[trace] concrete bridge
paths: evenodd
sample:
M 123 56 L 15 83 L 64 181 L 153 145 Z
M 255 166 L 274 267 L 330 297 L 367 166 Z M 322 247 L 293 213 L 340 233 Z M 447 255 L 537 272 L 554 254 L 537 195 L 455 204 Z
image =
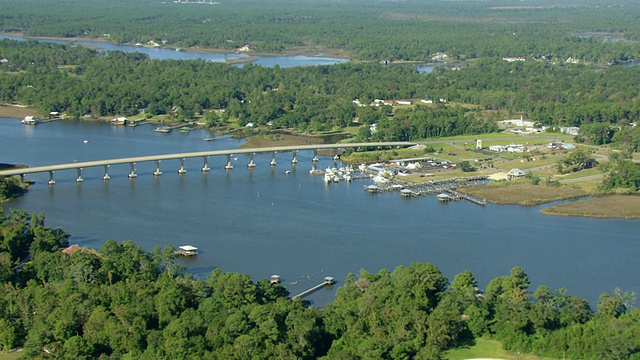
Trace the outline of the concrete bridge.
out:
M 135 165 L 141 162 L 156 162 L 156 169 L 153 173 L 154 177 L 161 175 L 160 164 L 162 160 L 180 160 L 180 167 L 177 172 L 181 174 L 187 173 L 184 164 L 186 159 L 199 157 L 203 159 L 202 173 L 211 170 L 208 165 L 208 159 L 212 156 L 226 156 L 227 162 L 225 169 L 229 170 L 233 168 L 231 157 L 235 154 L 250 154 L 250 161 L 246 166 L 251 168 L 256 166 L 253 159 L 254 155 L 258 153 L 271 153 L 272 157 L 269 165 L 276 166 L 276 153 L 281 152 L 292 152 L 291 164 L 297 164 L 297 152 L 303 150 L 314 150 L 313 162 L 319 161 L 317 155 L 319 150 L 333 150 L 334 159 L 338 160 L 338 150 L 349 148 L 395 148 L 412 146 L 417 144 L 410 142 L 379 142 L 377 143 L 355 143 L 333 144 L 304 145 L 269 147 L 245 149 L 234 149 L 157 155 L 122 158 L 61 164 L 6 170 L 0 171 L 0 176 L 8 176 L 19 175 L 23 177 L 27 174 L 49 172 L 49 185 L 55 184 L 54 175 L 55 171 L 75 169 L 77 173 L 76 182 L 83 182 L 82 169 L 92 167 L 104 167 L 104 180 L 110 180 L 108 169 L 111 165 L 122 164 L 130 164 L 129 178 L 137 177 Z

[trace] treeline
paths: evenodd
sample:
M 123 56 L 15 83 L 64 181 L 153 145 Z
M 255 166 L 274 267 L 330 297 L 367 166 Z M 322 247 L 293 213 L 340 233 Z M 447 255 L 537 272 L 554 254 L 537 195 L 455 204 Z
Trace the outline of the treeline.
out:
M 593 63 L 603 64 L 640 58 L 638 16 L 640 9 L 637 2 L 628 0 L 615 0 L 605 3 L 598 1 L 541 1 L 512 4 L 501 1 L 466 2 L 424 2 L 415 0 L 399 2 L 369 1 L 364 7 L 361 3 L 337 0 L 296 2 L 289 0 L 270 1 L 268 5 L 252 0 L 241 0 L 215 4 L 179 4 L 169 1 L 140 0 L 111 2 L 92 0 L 79 2 L 71 0 L 5 0 L 0 18 L 0 32 L 14 31 L 34 36 L 82 37 L 97 38 L 119 43 L 145 43 L 150 40 L 178 47 L 200 47 L 233 50 L 248 43 L 256 51 L 274 53 L 299 50 L 322 51 L 327 48 L 347 50 L 356 59 L 381 60 L 429 60 L 439 52 L 445 52 L 453 59 L 470 59 L 479 57 L 528 56 L 549 56 L 563 60 L 572 57 Z
M 326 309 L 306 308 L 301 300 L 289 300 L 287 290 L 264 279 L 254 283 L 247 275 L 214 271 L 204 280 L 194 278 L 177 265 L 171 247 L 146 252 L 132 243 L 107 241 L 99 251 L 74 246 L 61 251 L 68 243 L 68 234 L 61 230 L 46 228 L 43 216 L 14 211 L 10 214 L 0 213 L 0 273 L 3 289 L 0 299 L 0 346 L 4 351 L 22 347 L 26 357 L 48 356 L 56 358 L 188 358 L 263 359 L 277 358 L 376 359 L 440 359 L 445 350 L 471 344 L 480 336 L 489 336 L 501 341 L 506 348 L 515 352 L 533 351 L 544 356 L 589 359 L 640 359 L 640 310 L 633 308 L 633 294 L 619 291 L 601 296 L 597 313 L 592 312 L 587 302 L 560 289 L 553 292 L 544 285 L 530 292 L 528 276 L 517 266 L 508 275 L 492 279 L 483 294 L 470 271 L 458 274 L 450 283 L 434 265 L 418 263 L 372 274 L 365 271 L 348 277 Z
M 167 114 L 177 120 L 188 120 L 201 113 L 212 127 L 232 121 L 241 126 L 251 122 L 259 126 L 270 124 L 275 128 L 293 128 L 303 132 L 315 132 L 343 128 L 356 120 L 365 125 L 378 123 L 379 134 L 368 134 L 363 130 L 362 137 L 372 137 L 379 140 L 413 140 L 428 137 L 483 133 L 496 130 L 494 121 L 521 114 L 544 125 L 627 124 L 636 120 L 640 112 L 640 74 L 635 67 L 612 66 L 596 70 L 582 65 L 557 65 L 543 61 L 509 62 L 489 59 L 478 60 L 469 67 L 458 71 L 436 68 L 430 75 L 419 74 L 414 67 L 399 65 L 385 66 L 375 63 L 350 63 L 327 66 L 281 68 L 266 68 L 253 65 L 237 66 L 202 61 L 152 60 L 141 53 L 101 52 L 65 45 L 1 40 L 0 57 L 8 60 L 0 66 L 0 101 L 30 104 L 46 114 L 52 111 L 65 112 L 69 117 L 131 115 L 144 111 L 150 116 Z M 419 104 L 420 98 L 430 98 L 439 103 L 434 106 L 393 107 L 358 107 L 352 100 L 359 99 L 362 104 L 369 104 L 375 99 L 411 99 Z M 471 105 L 458 108 L 439 101 L 442 97 L 447 102 Z

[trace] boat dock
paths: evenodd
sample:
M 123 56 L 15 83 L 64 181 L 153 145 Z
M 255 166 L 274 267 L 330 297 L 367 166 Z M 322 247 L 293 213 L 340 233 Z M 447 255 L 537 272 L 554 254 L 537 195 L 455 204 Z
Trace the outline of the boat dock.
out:
M 399 191 L 401 196 L 406 197 L 417 197 L 417 196 L 445 194 L 446 196 L 437 197 L 441 201 L 459 200 L 463 199 L 479 205 L 486 205 L 486 201 L 460 192 L 456 191 L 457 187 L 468 186 L 488 181 L 487 176 L 483 176 L 461 177 L 429 181 L 422 183 L 410 183 L 393 180 L 385 184 L 371 185 L 365 186 L 365 190 L 370 193 L 374 193 L 392 191 Z
M 482 199 L 477 198 L 457 191 L 452 189 L 449 189 L 445 191 L 450 194 L 457 200 L 459 199 L 463 199 L 482 206 L 486 205 L 486 201 Z
M 185 246 L 180 246 L 175 252 L 176 256 L 177 255 L 188 257 L 194 256 L 198 255 L 198 248 L 190 245 L 183 245 Z
M 323 282 L 294 296 L 293 295 L 292 300 L 299 299 L 301 299 L 327 286 L 335 284 L 335 281 L 333 277 L 329 276 L 328 276 L 326 277 L 325 277 Z

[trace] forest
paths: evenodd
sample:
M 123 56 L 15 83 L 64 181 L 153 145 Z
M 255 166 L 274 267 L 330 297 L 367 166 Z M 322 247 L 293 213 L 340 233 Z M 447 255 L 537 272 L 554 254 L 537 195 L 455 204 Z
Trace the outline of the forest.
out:
M 152 41 L 174 47 L 191 47 L 233 50 L 246 45 L 260 53 L 323 52 L 329 50 L 341 50 L 358 60 L 429 60 L 439 52 L 445 52 L 453 59 L 463 60 L 477 58 L 515 56 L 548 56 L 563 60 L 571 57 L 599 65 L 640 58 L 638 16 L 640 4 L 633 0 L 493 1 L 394 1 L 374 0 L 365 2 L 333 0 L 317 1 L 269 0 L 268 6 L 254 0 L 217 1 L 212 4 L 192 4 L 193 0 L 176 1 L 146 0 L 112 1 L 86 0 L 5 0 L 0 18 L 0 32 L 19 32 L 29 36 L 83 37 L 130 44 Z
M 607 359 L 640 359 L 640 310 L 634 307 L 635 295 L 616 288 L 612 294 L 602 293 L 595 312 L 586 301 L 568 294 L 566 289 L 552 290 L 545 286 L 530 290 L 528 276 L 522 268 L 514 267 L 509 274 L 495 278 L 481 291 L 470 270 L 458 274 L 450 282 L 433 264 L 417 263 L 373 274 L 363 270 L 342 280 L 335 300 L 322 309 L 291 299 L 285 288 L 266 279 L 255 281 L 246 275 L 215 270 L 205 279 L 196 278 L 180 268 L 170 245 L 147 252 L 130 241 L 119 243 L 108 239 L 99 251 L 68 245 L 69 234 L 63 230 L 46 227 L 44 215 L 15 210 L 9 213 L 0 212 L 0 280 L 3 290 L 0 296 L 0 349 L 4 351 L 22 347 L 24 356 L 83 359 L 108 358 L 314 359 L 441 359 L 447 349 L 469 345 L 481 337 L 497 339 L 512 352 L 531 352 L 554 358 Z
M 596 69 L 582 64 L 555 64 L 545 61 L 508 62 L 500 59 L 479 59 L 467 68 L 456 70 L 438 67 L 431 74 L 419 74 L 413 66 L 353 62 L 329 66 L 270 68 L 247 64 L 241 67 L 204 61 L 152 60 L 140 53 L 104 52 L 67 45 L 0 39 L 0 58 L 8 60 L 0 65 L 0 102 L 31 105 L 45 115 L 54 110 L 72 118 L 130 116 L 144 111 L 147 116 L 166 115 L 177 121 L 186 121 L 199 117 L 213 127 L 234 123 L 240 127 L 250 122 L 259 127 L 286 128 L 302 133 L 325 132 L 356 124 L 366 125 L 377 123 L 377 133 L 366 132 L 367 125 L 358 134 L 361 140 L 385 141 L 421 139 L 435 137 L 493 132 L 497 130 L 496 121 L 519 114 L 548 126 L 588 126 L 602 133 L 596 137 L 586 136 L 583 141 L 607 143 L 623 137 L 613 135 L 635 121 L 640 113 L 640 73 L 637 68 L 616 65 Z M 412 106 L 356 106 L 355 99 L 366 105 L 377 99 L 410 99 L 416 103 Z M 423 98 L 437 99 L 434 104 L 421 104 Z M 630 137 L 637 130 L 627 129 Z

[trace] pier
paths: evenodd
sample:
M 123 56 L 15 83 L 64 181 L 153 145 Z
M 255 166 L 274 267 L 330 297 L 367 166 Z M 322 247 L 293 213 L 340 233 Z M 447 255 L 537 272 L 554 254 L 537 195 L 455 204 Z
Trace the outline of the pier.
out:
M 323 282 L 294 296 L 293 295 L 292 300 L 299 299 L 301 299 L 327 286 L 335 284 L 335 281 L 333 277 L 329 276 L 328 276 L 326 277 L 325 277 Z

